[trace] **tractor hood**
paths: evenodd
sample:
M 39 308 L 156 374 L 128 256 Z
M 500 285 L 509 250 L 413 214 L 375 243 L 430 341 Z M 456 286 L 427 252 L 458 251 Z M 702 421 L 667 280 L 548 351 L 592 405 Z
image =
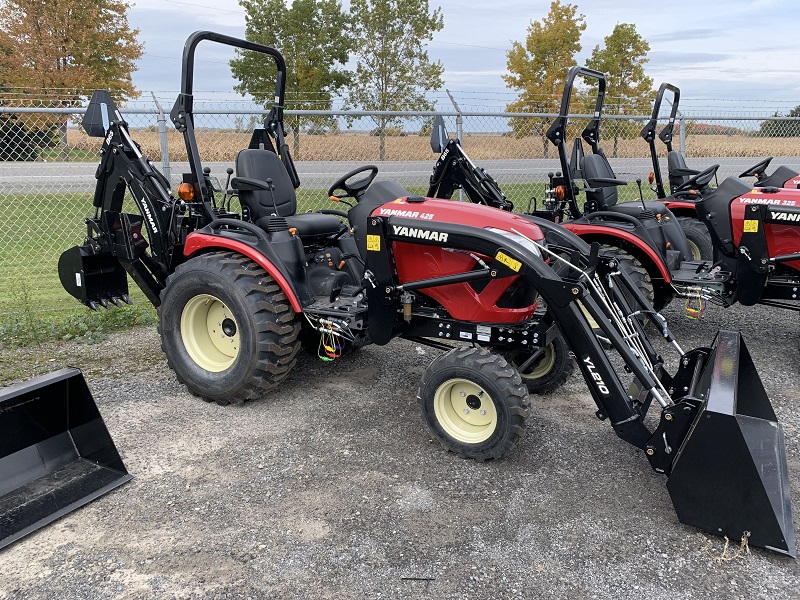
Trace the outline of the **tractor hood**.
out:
M 521 216 L 484 205 L 448 200 L 409 196 L 381 205 L 372 211 L 371 216 L 382 217 L 398 217 L 404 219 L 419 220 L 421 228 L 417 229 L 408 227 L 408 236 L 436 240 L 436 236 L 435 223 L 441 222 L 480 228 L 492 228 L 510 232 L 516 231 L 537 242 L 544 242 L 544 235 L 538 225 Z

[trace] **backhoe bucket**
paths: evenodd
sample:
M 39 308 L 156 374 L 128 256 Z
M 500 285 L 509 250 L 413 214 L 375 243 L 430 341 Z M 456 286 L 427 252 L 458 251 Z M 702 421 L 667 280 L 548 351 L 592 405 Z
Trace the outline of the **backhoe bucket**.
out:
M 109 253 L 94 254 L 88 246 L 75 246 L 62 253 L 58 265 L 59 278 L 65 290 L 84 304 L 95 310 L 101 305 L 107 307 L 109 301 L 118 304 L 120 300 L 129 302 L 127 276 L 126 272 L 115 256 Z
M 667 486 L 679 519 L 683 523 L 726 537 L 735 542 L 749 534 L 748 544 L 795 557 L 796 553 L 791 511 L 790 491 L 783 430 L 777 419 L 746 346 L 737 332 L 720 331 L 693 396 L 704 401 L 672 464 Z
M 80 370 L 67 368 L 31 380 L 27 382 L 0 390 L 0 549 L 115 488 L 131 479 L 117 451 Z

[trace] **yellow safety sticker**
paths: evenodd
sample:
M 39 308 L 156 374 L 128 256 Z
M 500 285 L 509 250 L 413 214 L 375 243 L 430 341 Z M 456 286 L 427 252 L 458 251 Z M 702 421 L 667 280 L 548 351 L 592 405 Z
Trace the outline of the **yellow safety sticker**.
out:
M 743 228 L 744 232 L 758 232 L 758 220 L 744 220 Z
M 381 248 L 380 237 L 379 235 L 367 235 L 367 251 L 380 251 Z
M 507 255 L 501 251 L 498 251 L 495 257 L 497 261 L 505 265 L 515 272 L 517 272 L 521 269 L 522 263 L 519 261 Z

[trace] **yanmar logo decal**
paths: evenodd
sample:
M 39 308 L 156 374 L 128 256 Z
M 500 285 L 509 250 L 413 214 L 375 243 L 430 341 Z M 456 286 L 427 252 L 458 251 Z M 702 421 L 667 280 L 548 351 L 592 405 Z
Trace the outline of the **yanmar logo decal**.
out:
M 399 226 L 393 225 L 393 233 L 397 236 L 428 240 L 440 242 L 447 242 L 449 233 L 447 233 L 411 227 Z
M 800 223 L 800 213 L 777 212 L 773 211 L 770 215 L 770 220 L 773 222 L 783 221 L 790 222 L 796 222 Z

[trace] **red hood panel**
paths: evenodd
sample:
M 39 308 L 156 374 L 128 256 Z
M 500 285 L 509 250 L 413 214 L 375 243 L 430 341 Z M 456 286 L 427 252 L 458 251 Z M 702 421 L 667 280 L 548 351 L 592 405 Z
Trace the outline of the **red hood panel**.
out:
M 492 227 L 505 231 L 515 230 L 535 241 L 539 241 L 544 239 L 543 233 L 539 227 L 531 222 L 517 215 L 488 206 L 458 201 L 426 198 L 424 202 L 407 202 L 405 198 L 400 198 L 381 206 L 372 211 L 371 216 L 395 217 L 431 222 L 445 222 L 480 228 Z

